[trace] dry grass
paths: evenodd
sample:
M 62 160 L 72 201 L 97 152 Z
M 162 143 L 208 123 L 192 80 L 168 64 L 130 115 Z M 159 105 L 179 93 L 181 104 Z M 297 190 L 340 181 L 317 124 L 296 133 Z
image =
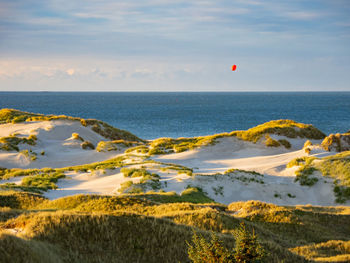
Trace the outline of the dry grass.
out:
M 100 141 L 95 149 L 99 152 L 118 151 L 116 150 L 126 148 L 139 144 L 139 142 L 133 141 L 117 140 L 113 140 L 115 141 Z
M 296 171 L 296 180 L 300 182 L 303 185 L 307 185 L 311 186 L 317 182 L 317 178 L 312 176 L 314 172 L 319 171 L 323 176 L 330 177 L 334 179 L 334 191 L 337 203 L 344 203 L 345 201 L 350 199 L 350 151 L 345 151 L 331 156 L 318 159 L 314 157 L 304 157 L 295 159 L 288 163 L 286 167 L 291 167 L 296 165 L 301 167 Z
M 306 250 L 302 253 L 292 249 L 300 247 L 337 240 L 348 242 L 350 238 L 350 229 L 346 227 L 350 219 L 350 210 L 345 207 L 315 207 L 309 206 L 285 207 L 254 201 L 233 203 L 228 206 L 217 204 L 167 203 L 167 194 L 152 193 L 139 195 L 126 195 L 118 197 L 91 195 L 80 195 L 49 201 L 39 196 L 12 192 L 7 194 L 7 206 L 19 209 L 32 209 L 20 216 L 22 212 L 8 208 L 0 210 L 4 222 L 0 226 L 3 230 L 0 240 L 1 246 L 0 254 L 6 258 L 6 251 L 16 251 L 22 249 L 30 254 L 39 255 L 42 251 L 67 262 L 188 262 L 186 242 L 191 240 L 192 227 L 202 230 L 205 237 L 209 236 L 208 230 L 216 231 L 226 247 L 232 248 L 234 244 L 233 231 L 243 220 L 250 231 L 254 228 L 264 247 L 269 253 L 267 262 L 306 262 L 309 256 L 322 257 L 326 252 L 326 256 L 339 258 L 343 255 L 337 250 Z M 24 230 L 16 237 L 6 234 L 7 229 Z M 43 246 L 41 250 L 35 250 L 36 242 Z M 54 213 L 42 212 L 53 209 Z
M 37 144 L 36 143 L 37 137 L 34 135 L 30 135 L 28 138 L 24 137 L 20 137 L 12 135 L 13 136 L 1 137 L 0 140 L 0 150 L 9 151 L 19 151 L 19 149 L 18 145 L 21 144 L 27 144 L 32 146 Z
M 72 117 L 63 115 L 46 115 L 27 112 L 17 110 L 13 109 L 5 109 L 0 109 L 0 124 L 5 123 L 13 123 L 33 121 L 41 121 L 62 120 L 66 120 L 79 121 L 84 127 L 92 126 L 92 130 L 99 134 L 108 139 L 114 140 L 139 141 L 144 141 L 139 138 L 131 133 L 130 132 L 115 128 L 106 123 L 105 122 L 93 119 L 84 119 L 76 117 Z
M 329 241 L 320 243 L 296 247 L 289 250 L 308 259 L 313 260 L 317 262 L 350 262 L 350 241 L 334 240 Z
M 325 150 L 330 151 L 335 151 L 339 152 L 346 151 L 350 151 L 350 132 L 348 132 L 344 134 L 331 134 L 324 139 L 322 143 L 322 146 Z
M 289 138 L 294 138 L 298 137 L 312 139 L 322 139 L 326 136 L 321 131 L 311 125 L 307 124 L 298 123 L 294 121 L 290 120 L 274 120 L 269 122 L 259 125 L 250 129 L 246 131 L 235 131 L 229 134 L 234 135 L 244 140 L 249 141 L 256 143 L 263 135 L 268 134 L 274 134 L 282 136 L 285 136 Z

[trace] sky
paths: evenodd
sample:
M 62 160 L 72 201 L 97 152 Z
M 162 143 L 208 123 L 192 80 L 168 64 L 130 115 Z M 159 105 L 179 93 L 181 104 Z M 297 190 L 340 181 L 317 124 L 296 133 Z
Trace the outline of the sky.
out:
M 135 0 L 129 1 L 117 0 L 0 0 L 0 91 L 350 91 L 350 0 L 212 0 Z M 232 72 L 230 67 L 237 64 L 237 70 Z

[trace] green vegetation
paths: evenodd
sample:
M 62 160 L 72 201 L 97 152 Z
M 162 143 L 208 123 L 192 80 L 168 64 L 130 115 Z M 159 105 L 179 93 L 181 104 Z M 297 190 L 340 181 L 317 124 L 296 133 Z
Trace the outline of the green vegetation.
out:
M 227 248 L 224 247 L 223 243 L 213 231 L 211 238 L 212 239 L 208 242 L 202 235 L 198 235 L 195 231 L 192 238 L 192 243 L 187 243 L 188 247 L 188 251 L 189 259 L 194 263 L 213 262 L 231 263 L 235 262 L 233 253 L 230 253 Z
M 214 203 L 214 201 L 207 196 L 202 190 L 202 189 L 195 187 L 190 187 L 186 189 L 179 195 L 175 192 L 152 192 L 152 191 L 145 193 L 134 195 L 136 197 L 152 201 L 159 203 L 181 203 L 185 202 L 196 203 L 205 203 L 203 204 L 210 203 Z
M 265 145 L 268 147 L 279 147 L 281 144 L 277 141 L 273 139 L 267 134 L 265 136 Z
M 141 146 L 136 146 L 128 149 L 124 152 L 126 153 L 130 153 L 135 152 L 139 154 L 147 154 L 149 150 L 148 146 L 144 145 L 139 145 Z
M 90 171 L 110 169 L 113 169 L 124 166 L 123 161 L 129 157 L 127 156 L 118 156 L 120 157 L 113 158 L 105 161 L 87 164 L 68 167 L 62 168 L 49 168 L 33 169 L 29 169 L 11 168 L 13 169 L 0 168 L 0 179 L 8 179 L 12 177 L 23 176 L 31 176 L 43 174 L 48 173 L 58 172 L 62 173 L 68 171 L 85 172 Z
M 280 139 L 277 141 L 287 149 L 290 149 L 291 148 L 291 144 L 288 140 L 284 139 Z
M 21 144 L 27 144 L 32 146 L 36 145 L 36 143 L 37 137 L 34 135 L 30 135 L 28 138 L 24 137 L 19 137 L 12 135 L 13 136 L 1 137 L 0 140 L 0 150 L 9 151 L 19 151 L 19 149 L 18 145 Z
M 291 167 L 295 165 L 301 166 L 296 172 L 296 181 L 299 181 L 301 185 L 306 185 L 311 186 L 319 180 L 315 177 L 310 177 L 314 172 L 319 171 L 323 176 L 330 177 L 334 179 L 334 192 L 336 197 L 336 201 L 343 204 L 346 200 L 350 200 L 350 151 L 346 151 L 334 155 L 322 158 L 308 157 L 304 157 L 295 159 L 288 163 L 287 167 Z
M 295 248 L 289 249 L 293 252 L 303 256 L 309 260 L 313 260 L 317 262 L 350 262 L 350 241 L 332 240 L 331 241 L 323 242 L 316 244 L 312 244 Z
M 149 155 L 160 154 L 174 153 L 175 152 L 177 153 L 182 152 L 193 149 L 203 146 L 211 144 L 214 144 L 216 139 L 223 136 L 223 134 L 219 134 L 211 136 L 206 136 L 190 138 L 179 138 L 175 139 L 169 138 L 161 138 L 154 140 L 151 142 L 149 147 L 150 149 L 148 153 Z
M 144 142 L 141 139 L 129 132 L 124 130 L 118 129 L 104 122 L 97 120 L 91 119 L 87 119 L 82 122 L 82 125 L 87 126 L 92 126 L 91 129 L 95 132 L 108 139 L 113 140 L 120 140 L 131 141 Z
M 75 140 L 79 140 L 83 142 L 84 142 L 84 139 L 77 133 L 72 133 L 72 138 Z
M 192 244 L 188 243 L 188 251 L 189 257 L 193 263 L 211 262 L 216 263 L 216 262 L 229 263 L 243 263 L 247 262 L 254 263 L 262 262 L 265 255 L 265 251 L 260 244 L 254 232 L 250 233 L 246 228 L 245 224 L 241 223 L 239 227 L 233 231 L 235 238 L 235 249 L 231 252 L 225 247 L 223 243 L 213 231 L 211 238 L 212 239 L 208 242 L 202 235 L 198 235 L 195 231 L 192 238 Z
M 122 168 L 121 171 L 124 175 L 126 177 L 145 177 L 152 174 L 145 169 L 129 168 Z
M 56 184 L 58 180 L 58 179 L 65 178 L 65 175 L 62 173 L 56 172 L 54 173 L 42 174 L 34 176 L 30 176 L 23 178 L 21 185 L 21 186 L 28 187 L 36 188 L 40 190 L 46 191 L 49 189 L 57 189 L 57 185 Z
M 265 145 L 269 147 L 277 147 L 282 145 L 288 149 L 292 147 L 289 141 L 285 139 L 275 140 L 270 137 L 270 134 L 275 134 L 281 136 L 285 136 L 289 138 L 297 138 L 297 137 L 313 139 L 322 139 L 326 136 L 320 131 L 311 125 L 299 123 L 289 120 L 277 120 L 268 122 L 245 131 L 233 131 L 229 133 L 225 133 L 208 136 L 189 138 L 179 138 L 175 139 L 169 138 L 162 138 L 152 141 L 149 146 L 148 155 L 165 154 L 177 152 L 181 152 L 197 148 L 203 146 L 215 144 L 218 138 L 235 136 L 243 140 L 255 143 L 259 141 L 261 138 L 265 137 Z M 146 148 L 142 147 L 142 153 L 146 153 Z
M 212 203 L 167 203 L 168 193 L 158 193 L 123 195 L 119 197 L 91 195 L 78 195 L 50 201 L 38 195 L 8 191 L 0 193 L 0 206 L 8 208 L 0 208 L 0 258 L 6 262 L 15 262 L 25 256 L 27 262 L 52 262 L 56 259 L 60 259 L 64 262 L 101 262 L 190 262 L 186 242 L 192 242 L 193 230 L 207 241 L 212 235 L 210 231 L 214 231 L 222 247 L 228 251 L 240 251 L 237 246 L 243 248 L 255 243 L 254 236 L 258 236 L 261 247 L 268 252 L 264 262 L 305 262 L 309 259 L 323 258 L 329 262 L 334 258 L 346 258 L 350 239 L 350 229 L 346 227 L 350 218 L 350 211 L 349 207 L 278 206 L 255 201 L 233 203 L 228 206 Z M 20 230 L 21 234 L 15 235 L 9 234 L 10 230 Z M 242 222 L 247 226 L 238 233 L 237 230 Z M 255 250 L 243 251 L 242 256 L 249 254 Z
M 311 141 L 309 140 L 308 140 L 304 143 L 303 148 L 307 148 L 308 146 L 312 146 L 313 145 Z
M 317 169 L 313 167 L 303 167 L 298 170 L 297 170 L 295 174 L 296 174 L 295 182 L 299 181 L 300 185 L 307 186 L 312 186 L 316 183 L 318 182 L 318 178 L 314 177 L 310 177 Z
M 116 151 L 120 148 L 125 147 L 125 148 L 130 147 L 136 144 L 139 144 L 139 142 L 134 141 L 136 142 L 121 140 L 116 140 L 112 141 L 100 141 L 95 149 L 99 152 Z M 140 147 L 139 145 L 138 147 Z
M 21 154 L 26 157 L 30 159 L 31 161 L 35 161 L 37 158 L 37 153 L 34 152 L 30 150 L 29 151 L 27 150 L 24 150 L 20 151 L 20 153 Z
M 65 178 L 65 177 L 64 173 L 58 172 L 54 172 L 50 173 L 43 173 L 23 178 L 21 184 L 18 185 L 13 183 L 9 183 L 1 184 L 0 187 L 1 189 L 18 190 L 35 193 L 39 193 L 39 194 L 50 189 L 57 189 L 57 185 L 56 184 L 58 180 L 58 179 Z
M 158 174 L 148 172 L 146 169 L 128 168 L 122 168 L 121 171 L 124 175 L 126 177 L 141 177 L 140 181 L 137 183 L 133 183 L 132 181 L 128 181 L 122 184 L 120 189 L 118 191 L 122 193 L 141 193 L 146 191 L 150 189 L 157 190 L 161 188 L 161 184 L 159 180 L 160 178 Z
M 81 145 L 82 149 L 86 150 L 89 149 L 94 150 L 95 148 L 95 146 L 89 141 L 85 141 L 81 143 Z
M 289 138 L 296 138 L 298 137 L 312 139 L 322 139 L 326 136 L 320 131 L 311 125 L 307 124 L 298 123 L 294 121 L 290 120 L 274 120 L 269 122 L 262 124 L 247 130 L 248 131 L 235 131 L 229 134 L 234 135 L 244 140 L 249 141 L 256 143 L 263 135 L 268 134 L 274 134 L 282 136 L 285 136 Z
M 336 152 L 349 151 L 350 149 L 350 131 L 344 134 L 331 134 L 324 139 L 322 143 L 322 146 L 325 150 L 330 151 L 338 151 Z
M 8 207 L 14 209 L 30 209 L 35 207 L 40 204 L 46 200 L 45 198 L 38 194 L 21 192 L 15 191 L 0 191 L 0 207 Z
M 161 171 L 166 171 L 173 170 L 177 171 L 178 174 L 187 174 L 188 176 L 192 176 L 193 170 L 193 169 L 180 165 L 171 164 L 161 163 L 167 166 L 160 168 Z
M 74 117 L 67 116 L 63 115 L 46 115 L 26 112 L 13 109 L 5 109 L 0 109 L 0 124 L 7 123 L 13 123 L 33 121 L 43 121 L 62 120 L 66 120 L 79 121 L 84 127 L 92 126 L 92 130 L 99 134 L 108 139 L 115 140 L 139 141 L 143 141 L 141 139 L 127 131 L 115 128 L 111 126 L 104 122 L 98 120 L 92 119 L 85 119 Z
M 294 166 L 299 166 L 303 165 L 308 166 L 317 158 L 313 157 L 299 157 L 301 158 L 297 158 L 292 160 L 288 163 L 286 167 L 289 168 L 293 167 Z
M 0 123 L 16 123 L 28 121 L 49 121 L 58 119 L 79 120 L 81 119 L 79 118 L 71 117 L 63 115 L 55 116 L 57 115 L 47 115 L 32 113 L 11 109 L 10 109 L 5 108 L 0 110 Z

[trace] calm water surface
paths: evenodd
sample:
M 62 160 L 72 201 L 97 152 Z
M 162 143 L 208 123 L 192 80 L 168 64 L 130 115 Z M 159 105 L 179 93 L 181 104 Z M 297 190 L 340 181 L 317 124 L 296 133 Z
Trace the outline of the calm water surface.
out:
M 61 114 L 85 118 L 96 118 L 109 123 L 116 127 L 128 130 L 140 137 L 146 139 L 152 139 L 160 137 L 188 137 L 226 132 L 234 130 L 247 129 L 270 120 L 279 119 L 292 119 L 299 122 L 312 124 L 326 133 L 344 132 L 350 130 L 350 92 L 322 93 L 217 93 L 144 93 L 140 92 L 134 93 L 124 93 L 56 92 L 0 92 L 0 108 L 13 108 L 31 112 L 47 114 Z

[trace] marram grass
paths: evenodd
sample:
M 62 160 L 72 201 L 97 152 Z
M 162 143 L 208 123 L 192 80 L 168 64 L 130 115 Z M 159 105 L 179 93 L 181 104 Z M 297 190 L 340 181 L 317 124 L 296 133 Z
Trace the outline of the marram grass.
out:
M 346 207 L 278 206 L 257 201 L 239 202 L 233 203 L 228 206 L 212 203 L 207 204 L 179 203 L 161 203 L 147 199 L 145 194 L 139 195 L 125 195 L 116 197 L 93 195 L 79 195 L 50 201 L 40 196 L 23 193 L 7 192 L 0 195 L 1 203 L 8 208 L 0 208 L 0 244 L 0 257 L 14 262 L 21 262 L 21 256 L 25 253 L 29 255 L 27 262 L 189 262 L 186 243 L 191 240 L 194 229 L 208 239 L 211 231 L 216 232 L 226 248 L 231 249 L 235 246 L 233 232 L 244 221 L 248 230 L 254 230 L 267 254 L 266 262 L 308 262 L 308 260 L 322 257 L 335 258 L 344 258 L 344 253 L 335 248 L 324 249 L 312 248 L 313 244 L 331 244 L 339 239 L 347 246 L 350 236 L 350 228 L 346 227 L 350 219 L 350 210 Z

